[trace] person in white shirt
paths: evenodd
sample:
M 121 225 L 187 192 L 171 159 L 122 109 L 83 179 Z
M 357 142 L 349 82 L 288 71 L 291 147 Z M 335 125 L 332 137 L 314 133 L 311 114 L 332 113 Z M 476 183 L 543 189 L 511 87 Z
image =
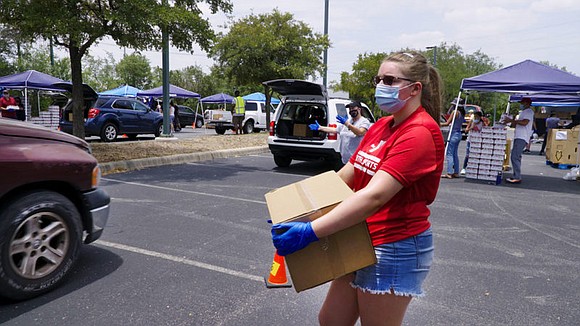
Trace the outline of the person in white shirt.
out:
M 517 118 L 513 118 L 505 117 L 505 123 L 511 123 L 511 126 L 515 128 L 513 146 L 511 153 L 511 160 L 513 173 L 511 178 L 507 178 L 506 181 L 513 184 L 521 183 L 521 164 L 522 154 L 533 133 L 534 112 L 531 108 L 532 102 L 530 98 L 525 97 L 521 99 L 522 108 Z
M 341 139 L 340 150 L 342 163 L 346 164 L 354 153 L 370 126 L 370 121 L 363 116 L 362 115 L 362 104 L 358 101 L 353 101 L 345 106 L 349 111 L 350 119 L 342 116 L 337 116 L 337 120 L 340 124 L 335 128 L 318 125 L 318 121 L 308 126 L 312 130 L 318 130 L 330 133 L 338 133 Z

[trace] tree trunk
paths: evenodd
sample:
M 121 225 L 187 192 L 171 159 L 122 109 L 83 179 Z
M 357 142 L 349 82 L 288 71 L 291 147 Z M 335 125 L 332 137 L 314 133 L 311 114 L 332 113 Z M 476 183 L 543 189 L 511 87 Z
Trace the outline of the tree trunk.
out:
M 82 78 L 82 67 L 81 62 L 82 56 L 79 47 L 73 46 L 69 46 L 69 52 L 71 63 L 72 91 L 73 124 L 73 135 L 83 139 L 85 138 L 84 120 L 85 119 L 84 112 L 83 79 Z

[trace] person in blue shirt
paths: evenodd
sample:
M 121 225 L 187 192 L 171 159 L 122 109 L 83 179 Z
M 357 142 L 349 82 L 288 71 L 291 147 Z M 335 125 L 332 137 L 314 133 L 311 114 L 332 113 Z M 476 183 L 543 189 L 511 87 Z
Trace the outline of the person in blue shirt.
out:
M 452 122 L 453 124 L 451 128 L 448 142 L 447 147 L 446 155 L 447 163 L 447 173 L 442 175 L 442 177 L 450 179 L 455 178 L 459 178 L 460 168 L 460 163 L 459 159 L 458 150 L 459 144 L 462 138 L 462 125 L 464 121 L 465 111 L 463 107 L 458 107 L 454 114 L 452 114 L 448 117 L 447 121 L 441 124 L 441 126 L 449 126 Z

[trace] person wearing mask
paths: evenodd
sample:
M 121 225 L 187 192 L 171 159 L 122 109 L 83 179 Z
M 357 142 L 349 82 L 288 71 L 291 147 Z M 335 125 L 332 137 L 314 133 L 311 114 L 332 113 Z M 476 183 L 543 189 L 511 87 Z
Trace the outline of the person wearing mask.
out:
M 17 115 L 16 110 L 18 109 L 17 104 L 14 98 L 10 96 L 9 91 L 5 89 L 3 91 L 3 95 L 0 99 L 0 108 L 1 116 L 7 118 L 17 119 Z
M 427 206 L 433 202 L 439 187 L 444 157 L 444 141 L 438 124 L 441 108 L 441 79 L 436 69 L 432 67 L 424 56 L 416 52 L 397 52 L 383 60 L 375 78 L 375 98 L 380 109 L 390 115 L 380 119 L 368 130 L 351 159 L 338 173 L 344 182 L 354 190 L 354 194 L 347 198 L 328 213 L 311 222 L 290 222 L 272 225 L 273 242 L 279 254 L 285 256 L 305 247 L 310 243 L 366 220 L 377 259 L 377 263 L 332 281 L 319 315 L 319 325 L 354 325 L 359 318 L 362 325 L 401 325 L 405 312 L 412 298 L 424 295 L 422 284 L 428 273 L 433 259 L 433 237 L 429 220 L 430 211 Z
M 460 169 L 459 156 L 458 151 L 460 142 L 462 138 L 462 125 L 464 121 L 465 112 L 464 108 L 460 106 L 448 118 L 446 122 L 442 123 L 441 126 L 449 126 L 452 122 L 453 124 L 450 131 L 450 137 L 447 146 L 446 156 L 447 162 L 447 173 L 442 175 L 441 177 L 450 179 L 459 177 Z
M 234 93 L 235 97 L 233 101 L 234 105 L 234 109 L 232 120 L 234 127 L 234 134 L 243 134 L 243 121 L 245 117 L 245 103 L 244 99 L 240 95 L 240 93 L 237 89 Z
M 350 119 L 339 115 L 335 119 L 340 123 L 336 128 L 332 127 L 322 126 L 316 121 L 308 126 L 313 131 L 319 130 L 328 133 L 338 133 L 341 139 L 340 148 L 342 163 L 346 164 L 354 153 L 370 126 L 370 121 L 361 115 L 362 107 L 359 101 L 353 101 L 345 106 L 349 111 Z
M 505 123 L 511 123 L 511 127 L 515 128 L 513 145 L 511 153 L 511 160 L 513 173 L 512 176 L 506 179 L 507 182 L 513 184 L 517 184 L 521 183 L 521 161 L 523 152 L 528 142 L 530 141 L 533 130 L 532 129 L 534 118 L 534 112 L 531 108 L 532 102 L 530 98 L 525 97 L 520 100 L 522 108 L 517 118 L 511 118 L 507 115 L 504 119 Z
M 556 129 L 560 127 L 560 118 L 556 117 L 556 113 L 552 113 L 549 115 L 551 116 L 546 119 L 545 123 L 546 129 L 544 135 L 542 144 L 541 149 L 539 153 L 539 155 L 544 155 L 544 152 L 547 144 L 548 134 L 550 129 Z
M 477 110 L 474 114 L 473 119 L 467 124 L 466 131 L 468 134 L 466 145 L 466 154 L 464 159 L 463 166 L 462 170 L 460 171 L 460 175 L 466 175 L 466 168 L 469 160 L 470 144 L 471 131 L 475 131 L 478 132 L 482 130 L 485 123 L 483 119 L 483 113 Z

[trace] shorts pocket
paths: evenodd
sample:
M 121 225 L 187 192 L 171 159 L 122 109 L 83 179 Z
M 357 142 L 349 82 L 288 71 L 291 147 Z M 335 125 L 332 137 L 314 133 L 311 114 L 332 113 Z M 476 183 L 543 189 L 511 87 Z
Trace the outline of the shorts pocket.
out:
M 414 237 L 416 247 L 417 265 L 417 269 L 422 270 L 429 270 L 432 264 L 434 256 L 434 249 L 432 233 L 430 229 Z

